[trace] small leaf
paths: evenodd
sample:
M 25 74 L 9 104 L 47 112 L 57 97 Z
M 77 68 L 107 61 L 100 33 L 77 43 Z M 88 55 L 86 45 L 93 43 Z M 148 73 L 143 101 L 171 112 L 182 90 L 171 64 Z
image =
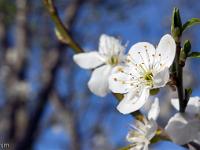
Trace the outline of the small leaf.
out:
M 150 92 L 151 95 L 155 95 L 159 93 L 159 88 L 155 88 L 157 89 L 151 89 Z
M 189 100 L 192 93 L 192 89 L 191 88 L 187 88 L 186 90 L 185 88 L 185 97 L 184 104 L 184 108 L 186 108 Z
M 200 58 L 200 52 L 191 52 L 188 56 L 188 57 L 195 58 Z
M 186 89 L 185 88 L 185 92 L 190 95 L 192 94 L 192 89 L 190 88 Z
M 189 20 L 183 25 L 182 30 L 182 32 L 189 28 L 190 27 L 197 24 L 200 24 L 200 19 L 198 18 L 193 18 Z

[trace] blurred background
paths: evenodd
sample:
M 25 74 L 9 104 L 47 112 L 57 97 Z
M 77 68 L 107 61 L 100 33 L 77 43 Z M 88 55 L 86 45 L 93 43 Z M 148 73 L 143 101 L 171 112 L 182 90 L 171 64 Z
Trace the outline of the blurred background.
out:
M 9 143 L 11 149 L 24 150 L 28 149 L 41 150 L 115 150 L 127 145 L 125 137 L 130 128 L 129 125 L 133 122 L 133 118 L 129 115 L 122 115 L 116 110 L 117 102 L 111 93 L 103 99 L 94 95 L 87 89 L 87 82 L 90 77 L 90 71 L 82 70 L 72 61 L 73 51 L 65 45 L 58 41 L 54 33 L 54 25 L 41 0 L 0 0 L 0 144 L 5 143 Z M 124 44 L 128 43 L 127 49 L 136 42 L 147 41 L 156 45 L 163 34 L 170 33 L 171 17 L 173 8 L 177 6 L 180 10 L 183 22 L 193 17 L 200 18 L 200 2 L 197 0 L 172 0 L 164 1 L 156 0 L 152 1 L 148 0 L 55 0 L 56 6 L 63 21 L 82 48 L 88 51 L 98 49 L 99 36 L 103 33 L 120 38 Z M 199 88 L 200 78 L 200 60 L 197 59 L 193 60 L 188 59 L 187 64 L 184 70 L 184 86 L 193 88 L 193 96 L 200 95 Z M 162 89 L 159 95 L 162 111 L 159 118 L 159 123 L 164 127 L 170 116 L 176 111 L 170 107 L 170 98 L 178 96 L 168 87 Z M 200 51 L 200 27 L 196 26 L 184 32 L 183 41 L 190 38 L 192 45 L 192 50 L 196 51 Z M 174 150 L 183 149 L 168 142 L 162 142 L 157 144 L 152 145 L 151 149 Z

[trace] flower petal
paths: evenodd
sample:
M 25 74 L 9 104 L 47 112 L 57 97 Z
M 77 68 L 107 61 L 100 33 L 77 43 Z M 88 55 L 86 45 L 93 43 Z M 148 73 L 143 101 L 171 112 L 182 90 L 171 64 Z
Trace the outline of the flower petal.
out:
M 164 69 L 160 72 L 154 75 L 153 79 L 154 78 L 153 80 L 154 82 L 154 88 L 157 88 L 165 86 L 166 84 L 169 80 L 169 68 L 166 68 Z
M 149 90 L 147 89 L 143 89 L 141 93 L 139 95 L 134 92 L 130 92 L 126 94 L 124 98 L 119 104 L 117 107 L 117 108 L 120 112 L 124 114 L 128 114 L 135 111 L 140 109 L 145 103 L 147 100 L 149 96 Z
M 112 92 L 117 93 L 127 93 L 131 87 L 130 84 L 129 85 L 131 79 L 130 80 L 131 76 L 129 76 L 126 72 L 127 68 L 126 67 L 118 66 L 114 68 L 113 68 L 112 72 L 114 73 L 109 77 L 109 88 Z M 127 83 L 128 81 L 129 83 Z
M 135 44 L 130 48 L 130 49 L 128 53 L 128 59 L 138 66 L 139 65 L 146 69 L 146 70 L 148 69 L 149 70 L 152 66 L 153 60 L 154 62 L 155 49 L 153 45 L 147 42 L 140 42 Z
M 111 36 L 105 35 L 107 34 L 103 34 L 100 36 L 99 47 L 99 52 L 102 54 L 109 56 L 115 55 L 119 55 L 124 53 L 125 47 L 121 45 L 121 42 L 117 39 Z
M 186 112 L 191 114 L 195 114 L 193 115 L 198 114 L 200 113 L 200 97 L 196 97 L 198 96 L 194 97 L 190 97 L 188 104 L 186 108 Z
M 148 128 L 146 133 L 146 137 L 149 141 L 155 136 L 158 126 L 155 120 L 151 119 L 147 122 L 149 123 L 146 125 Z
M 178 112 L 180 108 L 179 107 L 179 99 L 175 98 L 172 98 L 171 101 L 172 106 L 173 106 Z
M 167 133 L 173 141 L 174 142 L 177 144 L 178 144 L 182 145 L 194 140 L 197 136 L 200 130 L 200 125 L 199 127 L 200 121 L 198 120 L 193 120 L 189 122 L 187 122 L 183 116 L 181 114 L 177 113 L 171 118 L 170 119 L 165 129 Z
M 88 53 L 83 53 L 75 54 L 73 57 L 73 59 L 77 65 L 78 64 L 81 68 L 88 69 L 92 69 L 97 67 L 103 64 L 104 63 L 106 62 L 104 61 L 103 57 L 100 56 L 98 52 L 86 52 Z
M 156 120 L 159 114 L 160 110 L 159 103 L 159 99 L 156 97 L 152 105 L 151 106 L 151 107 L 148 114 L 148 119 L 151 120 L 151 119 Z
M 156 49 L 156 57 L 160 60 L 163 67 L 167 67 L 169 68 L 173 62 L 174 58 L 175 58 L 176 46 L 175 42 L 172 36 L 168 34 L 167 34 L 163 36 L 160 41 L 157 48 Z
M 88 88 L 89 86 L 90 91 L 97 95 L 102 97 L 106 95 L 109 91 L 108 86 L 108 79 L 112 69 L 110 65 L 104 65 L 98 68 L 93 71 L 90 79 L 88 83 Z

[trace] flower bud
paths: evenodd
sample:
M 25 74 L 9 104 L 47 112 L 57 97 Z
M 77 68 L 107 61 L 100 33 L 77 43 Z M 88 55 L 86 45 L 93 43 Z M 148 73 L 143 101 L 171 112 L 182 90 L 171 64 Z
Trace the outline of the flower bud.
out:
M 172 18 L 171 33 L 177 43 L 178 41 L 178 40 L 182 33 L 182 24 L 180 15 L 179 10 L 178 8 L 174 8 Z
M 183 48 L 186 55 L 187 56 L 191 50 L 191 44 L 189 40 L 186 40 L 184 44 L 184 48 Z

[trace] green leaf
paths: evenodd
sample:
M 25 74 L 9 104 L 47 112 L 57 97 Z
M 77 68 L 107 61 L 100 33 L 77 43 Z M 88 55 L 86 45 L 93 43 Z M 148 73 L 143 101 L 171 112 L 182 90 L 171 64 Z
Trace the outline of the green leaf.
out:
M 191 95 L 192 93 L 192 88 L 189 88 L 185 89 L 185 94 L 184 105 L 184 109 L 186 109 L 188 103 Z
M 188 57 L 195 58 L 200 58 L 200 52 L 191 52 L 188 56 Z
M 189 20 L 182 26 L 182 32 L 189 28 L 190 27 L 197 24 L 200 24 L 200 19 L 198 18 L 193 18 Z
M 186 89 L 185 88 L 185 93 L 189 94 L 190 96 L 192 93 L 192 89 L 190 88 Z

